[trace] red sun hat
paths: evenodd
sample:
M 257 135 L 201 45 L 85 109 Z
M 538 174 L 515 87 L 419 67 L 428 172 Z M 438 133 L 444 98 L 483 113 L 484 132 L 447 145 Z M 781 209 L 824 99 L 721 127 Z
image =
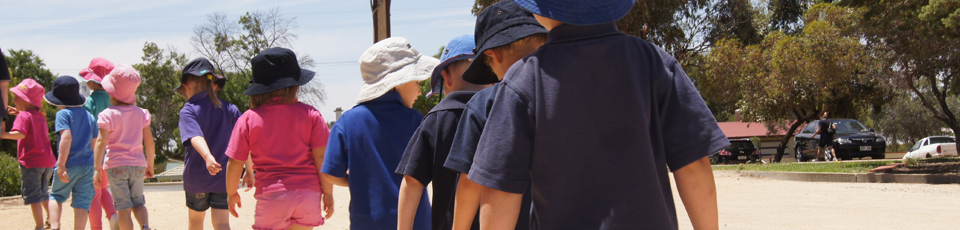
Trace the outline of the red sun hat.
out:
M 104 77 L 110 73 L 115 67 L 113 63 L 101 57 L 93 58 L 86 70 L 81 70 L 79 74 L 86 81 L 93 81 L 97 83 L 101 83 Z
M 136 91 L 142 80 L 138 71 L 129 65 L 123 64 L 119 64 L 108 74 L 103 79 L 102 85 L 104 89 L 112 98 L 125 103 L 134 104 L 136 101 Z
M 18 97 L 31 104 L 39 108 L 42 108 L 42 103 L 45 92 L 44 88 L 38 83 L 34 80 L 29 78 L 22 81 L 16 86 L 9 90 Z

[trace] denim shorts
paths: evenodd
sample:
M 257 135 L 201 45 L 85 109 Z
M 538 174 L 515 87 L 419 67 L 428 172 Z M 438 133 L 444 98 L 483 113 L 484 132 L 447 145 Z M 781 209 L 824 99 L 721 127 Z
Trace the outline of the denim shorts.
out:
M 119 166 L 113 168 L 105 169 L 110 183 L 110 191 L 113 196 L 115 209 L 119 211 L 135 207 L 141 206 L 145 204 L 143 188 L 146 167 L 140 166 Z
M 49 190 L 50 180 L 53 174 L 53 168 L 27 168 L 20 164 L 21 174 L 21 193 L 25 205 L 37 203 L 45 201 L 49 199 Z
M 57 174 L 61 170 L 59 167 L 54 169 L 54 173 L 51 193 L 49 197 L 59 203 L 63 203 L 73 194 L 73 200 L 70 207 L 81 209 L 90 210 L 91 203 L 95 194 L 93 183 L 93 176 L 94 168 L 92 164 L 86 165 L 65 168 L 68 175 L 69 182 L 62 182 Z
M 196 211 L 203 212 L 210 208 L 219 209 L 228 209 L 227 198 L 227 194 L 224 190 L 224 192 L 202 193 L 195 193 L 185 192 L 186 197 L 186 206 L 190 209 Z

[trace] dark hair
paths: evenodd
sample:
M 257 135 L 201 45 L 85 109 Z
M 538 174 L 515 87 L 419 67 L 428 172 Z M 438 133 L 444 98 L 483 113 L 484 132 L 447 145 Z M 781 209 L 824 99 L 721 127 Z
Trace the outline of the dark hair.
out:
M 215 108 L 222 108 L 222 104 L 217 96 L 217 92 L 213 88 L 216 79 L 212 74 L 208 74 L 204 76 L 198 76 L 190 75 L 187 77 L 185 82 L 196 82 L 198 87 L 191 90 L 198 91 L 203 91 L 207 93 L 211 100 Z M 180 92 L 183 96 L 186 93 L 182 91 Z
M 292 103 L 297 101 L 297 97 L 299 86 L 290 86 L 284 88 L 269 92 L 250 96 L 250 109 L 255 108 L 259 106 L 274 103 Z

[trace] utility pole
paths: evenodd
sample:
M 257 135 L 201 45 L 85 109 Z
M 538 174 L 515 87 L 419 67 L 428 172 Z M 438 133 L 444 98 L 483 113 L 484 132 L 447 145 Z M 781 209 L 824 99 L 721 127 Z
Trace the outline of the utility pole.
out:
M 390 8 L 391 0 L 371 0 L 371 8 L 373 17 L 374 25 L 374 43 L 379 41 L 390 37 L 390 23 Z

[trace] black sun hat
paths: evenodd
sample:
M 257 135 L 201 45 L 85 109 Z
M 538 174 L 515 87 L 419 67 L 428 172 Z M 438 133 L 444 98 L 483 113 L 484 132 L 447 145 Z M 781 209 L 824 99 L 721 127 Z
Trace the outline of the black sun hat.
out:
M 52 90 L 46 93 L 43 98 L 51 105 L 69 107 L 79 107 L 84 105 L 87 99 L 81 95 L 79 91 L 80 86 L 78 80 L 71 76 L 64 76 L 57 77 L 53 83 Z
M 226 82 L 226 77 L 215 74 L 213 65 L 207 58 L 201 57 L 190 61 L 184 67 L 182 73 L 180 77 L 180 85 L 173 90 L 177 91 L 181 90 L 184 84 L 189 76 L 208 76 L 211 80 L 216 79 L 215 82 L 222 90 Z
M 297 57 L 292 50 L 284 48 L 278 48 L 274 47 L 266 50 L 253 57 L 250 61 L 252 68 L 251 86 L 243 93 L 246 95 L 254 95 L 266 93 L 288 87 L 303 85 L 312 80 L 315 75 L 314 71 L 305 70 L 300 68 Z
M 509 44 L 535 34 L 545 34 L 549 32 L 535 20 L 533 14 L 521 8 L 518 4 L 513 1 L 501 1 L 490 6 L 482 11 L 478 16 L 475 29 L 476 57 L 470 64 L 461 77 L 469 83 L 480 85 L 491 84 L 499 82 L 499 80 L 489 65 L 485 64 L 483 51 Z

